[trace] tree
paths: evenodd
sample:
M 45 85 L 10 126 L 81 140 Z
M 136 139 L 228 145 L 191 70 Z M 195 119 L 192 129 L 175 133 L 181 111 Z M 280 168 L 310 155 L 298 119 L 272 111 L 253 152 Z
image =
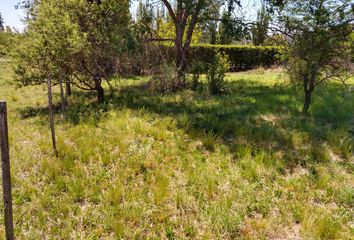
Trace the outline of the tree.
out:
M 202 39 L 203 39 L 205 43 L 216 44 L 217 44 L 217 33 L 218 35 L 217 26 L 218 28 L 217 22 L 213 21 L 212 22 L 208 22 L 205 26 L 203 33 L 203 35 Z
M 97 92 L 98 103 L 104 101 L 104 91 L 102 85 L 102 80 L 108 80 L 114 73 L 114 66 L 121 53 L 129 49 L 129 25 L 130 21 L 129 6 L 129 0 L 119 1 L 111 0 L 99 1 L 67 0 L 61 1 L 49 0 L 47 1 L 41 1 L 33 8 L 37 10 L 35 18 L 28 20 L 28 31 L 26 34 L 25 40 L 19 49 L 17 57 L 18 62 L 16 72 L 22 85 L 43 83 L 48 76 L 50 76 L 58 81 L 58 77 L 63 75 L 70 78 L 73 84 L 79 88 L 86 90 L 93 90 Z
M 276 19 L 273 25 L 277 25 L 280 32 L 287 37 L 287 44 L 285 50 L 290 78 L 295 83 L 301 83 L 303 87 L 305 97 L 304 101 L 303 112 L 307 113 L 309 109 L 313 93 L 316 87 L 322 83 L 331 80 L 339 80 L 344 82 L 346 73 L 349 71 L 351 62 L 350 57 L 350 50 L 349 37 L 353 30 L 354 12 L 354 7 L 349 0 L 339 0 L 335 1 L 329 0 L 304 1 L 290 0 L 284 1 L 274 0 L 269 1 L 269 9 L 276 14 Z
M 5 28 L 5 32 L 4 30 L 0 31 L 0 56 L 3 55 L 11 55 L 12 52 L 17 43 L 17 42 L 20 37 L 20 33 L 19 35 L 17 32 L 10 30 L 12 29 L 8 26 L 6 26 Z
M 177 7 L 175 11 L 171 4 L 168 0 L 162 0 L 168 11 L 172 21 L 175 27 L 175 41 L 174 39 L 176 59 L 177 75 L 180 87 L 184 88 L 185 84 L 184 73 L 186 72 L 188 55 L 194 29 L 198 21 L 198 18 L 202 10 L 205 6 L 206 0 L 190 1 L 176 0 Z M 186 38 L 184 41 L 184 36 L 186 27 L 187 29 Z M 187 27 L 187 22 L 190 17 L 190 21 Z
M 235 3 L 240 4 L 240 2 L 235 0 L 222 1 L 200 0 L 175 0 L 176 5 L 175 9 L 169 0 L 161 0 L 167 9 L 170 16 L 172 20 L 175 30 L 175 34 L 174 43 L 176 59 L 177 75 L 178 86 L 182 88 L 186 86 L 185 77 L 185 73 L 187 69 L 189 52 L 193 34 L 195 29 L 198 22 L 202 22 L 206 20 L 210 19 L 208 15 L 208 10 L 218 3 L 229 3 L 231 6 Z
M 219 28 L 219 43 L 224 44 L 231 44 L 233 40 L 234 31 L 234 27 L 232 22 L 231 21 L 231 16 L 228 12 L 224 10 L 222 15 L 222 19 Z
M 202 35 L 200 41 L 204 43 L 217 44 L 218 40 L 218 21 L 214 20 L 210 21 L 203 21 L 199 23 L 200 28 L 202 32 Z M 210 5 L 208 10 L 207 11 L 210 18 L 214 19 L 218 19 L 220 14 L 221 2 L 217 2 L 212 5 Z
M 258 11 L 257 16 L 257 20 L 253 27 L 252 28 L 252 36 L 253 44 L 257 46 L 262 45 L 263 45 L 267 37 L 267 35 L 269 24 L 269 18 L 270 18 L 267 12 L 264 4 L 262 4 L 262 6 L 260 10 Z
M 37 6 L 31 5 L 31 9 L 37 8 L 36 18 L 27 18 L 28 28 L 23 37 L 22 42 L 17 48 L 15 58 L 17 62 L 15 71 L 20 85 L 41 84 L 47 82 L 46 79 L 50 77 L 57 80 L 57 72 L 59 67 L 64 68 L 66 62 L 70 61 L 70 56 L 84 47 L 84 37 L 79 30 L 79 26 L 71 21 L 70 12 L 67 7 L 61 14 L 59 8 L 65 6 L 52 1 L 36 2 Z
M 39 6 L 39 1 L 41 0 L 21 0 L 23 1 L 19 1 L 15 6 L 16 9 L 21 9 L 25 12 L 26 16 L 25 18 L 27 21 L 31 19 L 35 19 L 35 18 L 37 14 L 37 6 Z
M 224 44 L 230 44 L 234 41 L 239 41 L 246 36 L 247 32 L 247 28 L 244 28 L 244 24 L 240 21 L 235 21 L 233 15 L 235 8 L 235 7 L 232 1 L 229 1 L 226 9 L 223 10 L 221 21 L 220 19 L 219 34 L 219 43 Z
M 76 75 L 79 80 L 78 74 L 83 73 L 86 75 L 82 82 L 85 86 L 81 85 L 81 87 L 89 90 L 93 90 L 97 91 L 98 97 L 98 101 L 101 102 L 104 100 L 104 92 L 101 84 L 103 80 L 109 80 L 109 77 L 114 74 L 114 63 L 121 53 L 129 49 L 129 31 L 128 26 L 130 22 L 130 15 L 129 10 L 130 4 L 130 0 L 122 0 L 118 2 L 113 0 L 107 0 L 103 1 L 98 0 L 87 3 L 88 2 L 82 3 L 82 10 L 86 10 L 77 13 L 76 22 L 77 20 L 80 31 L 87 36 L 87 40 L 85 48 L 80 50 L 80 51 L 75 57 L 79 58 L 74 61 L 80 64 L 75 65 L 79 71 Z M 88 81 L 84 79 L 88 77 Z
M 137 23 L 142 25 L 146 28 L 144 29 L 148 29 L 152 28 L 154 16 L 153 12 L 153 8 L 149 4 L 145 3 L 141 0 L 139 2 L 137 11 L 136 16 Z
M 3 17 L 2 16 L 1 11 L 0 14 L 0 31 L 4 31 L 5 30 Z

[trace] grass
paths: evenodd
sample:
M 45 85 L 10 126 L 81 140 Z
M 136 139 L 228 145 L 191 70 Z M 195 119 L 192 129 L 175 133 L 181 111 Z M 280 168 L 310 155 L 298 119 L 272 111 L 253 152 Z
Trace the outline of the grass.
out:
M 8 100 L 14 207 L 15 233 L 18 239 L 262 239 L 351 239 L 354 232 L 354 179 L 353 148 L 354 94 L 340 84 L 332 83 L 317 89 L 310 116 L 306 118 L 299 113 L 302 103 L 301 91 L 287 85 L 281 72 L 260 70 L 229 75 L 230 94 L 213 97 L 203 91 L 195 92 L 187 90 L 176 94 L 162 95 L 151 94 L 142 88 L 143 79 L 128 79 L 120 82 L 105 104 L 98 106 L 94 104 L 95 94 L 76 91 L 70 101 L 70 107 L 63 118 L 56 114 L 56 128 L 58 137 L 59 157 L 54 157 L 51 149 L 46 102 L 46 86 L 17 88 L 12 79 L 10 64 L 1 62 L 0 71 L 0 97 Z M 0 235 L 4 236 L 3 219 L 0 219 Z M 55 86 L 55 100 L 59 100 L 58 90 Z

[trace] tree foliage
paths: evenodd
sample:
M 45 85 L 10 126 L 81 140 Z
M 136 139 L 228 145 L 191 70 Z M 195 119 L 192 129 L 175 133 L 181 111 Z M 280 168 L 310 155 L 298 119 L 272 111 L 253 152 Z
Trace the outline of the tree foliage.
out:
M 2 16 L 1 11 L 0 13 L 0 32 L 5 30 L 3 17 Z
M 36 18 L 37 12 L 37 8 L 39 5 L 39 1 L 41 0 L 20 0 L 15 6 L 16 9 L 20 9 L 24 10 L 24 11 L 26 15 L 25 19 L 27 20 Z
M 257 15 L 257 19 L 253 27 L 252 28 L 252 36 L 253 44 L 257 46 L 261 45 L 265 45 L 264 44 L 267 38 L 267 36 L 269 25 L 270 16 L 266 10 L 265 5 L 262 5 L 261 9 L 258 11 Z
M 11 56 L 14 48 L 17 44 L 21 38 L 21 37 L 18 33 L 10 31 L 11 30 L 7 30 L 5 31 L 0 31 L 0 56 Z
M 231 44 L 235 41 L 240 41 L 247 36 L 247 28 L 245 28 L 244 24 L 239 20 L 235 20 L 233 16 L 235 9 L 235 5 L 232 1 L 228 1 L 227 7 L 224 9 L 219 26 L 219 43 L 222 44 Z
M 71 79 L 72 83 L 81 89 L 97 91 L 99 102 L 103 101 L 104 93 L 101 84 L 103 80 L 108 80 L 114 73 L 114 69 L 115 63 L 121 54 L 131 49 L 129 29 L 130 19 L 129 6 L 130 4 L 128 0 L 121 1 L 109 0 L 102 1 L 68 0 L 59 1 L 51 0 L 39 2 L 35 7 L 36 11 L 36 17 L 28 20 L 28 30 L 25 34 L 25 38 L 23 42 L 19 47 L 17 53 L 17 66 L 16 71 L 19 81 L 22 85 L 42 83 L 49 76 L 56 79 L 63 74 Z

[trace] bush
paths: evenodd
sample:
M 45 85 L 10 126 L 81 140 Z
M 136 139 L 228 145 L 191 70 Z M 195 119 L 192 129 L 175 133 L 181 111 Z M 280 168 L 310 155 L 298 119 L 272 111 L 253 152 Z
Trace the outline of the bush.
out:
M 212 61 L 208 66 L 207 77 L 206 75 L 209 86 L 209 89 L 210 93 L 214 95 L 219 94 L 225 91 L 225 77 L 228 70 L 230 66 L 229 67 L 229 62 L 227 56 L 224 54 L 217 52 L 214 56 L 213 60 Z
M 148 87 L 152 92 L 163 93 L 170 93 L 176 91 L 174 90 L 178 88 L 178 81 L 176 81 L 177 77 L 176 71 L 175 67 L 174 67 L 169 64 L 165 62 L 156 68 L 152 73 L 151 79 L 148 83 Z
M 191 74 L 190 88 L 194 91 L 198 89 L 200 85 L 200 75 L 202 74 L 204 66 L 204 63 L 199 61 L 195 61 L 190 67 L 190 69 L 189 71 Z

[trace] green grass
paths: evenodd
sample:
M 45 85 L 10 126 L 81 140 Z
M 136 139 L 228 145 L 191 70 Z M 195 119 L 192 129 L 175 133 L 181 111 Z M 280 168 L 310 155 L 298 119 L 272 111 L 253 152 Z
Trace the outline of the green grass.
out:
M 229 84 L 230 94 L 214 97 L 204 91 L 194 92 L 188 90 L 178 93 L 163 96 L 149 93 L 141 87 L 143 79 L 130 79 L 119 82 L 105 104 L 98 106 L 94 103 L 95 94 L 76 91 L 70 101 L 70 106 L 63 120 L 56 114 L 56 126 L 60 157 L 54 157 L 51 150 L 50 134 L 46 106 L 46 86 L 36 86 L 17 89 L 13 81 L 9 63 L 0 62 L 0 98 L 8 100 L 14 207 L 15 232 L 18 239 L 263 239 L 351 239 L 353 235 L 354 181 L 353 147 L 354 93 L 340 84 L 332 83 L 317 89 L 309 118 L 299 113 L 302 105 L 301 91 L 287 85 L 281 72 L 259 70 L 243 73 L 231 74 Z M 4 235 L 3 219 L 0 223 L 0 236 Z M 55 101 L 59 100 L 58 87 L 55 87 Z

